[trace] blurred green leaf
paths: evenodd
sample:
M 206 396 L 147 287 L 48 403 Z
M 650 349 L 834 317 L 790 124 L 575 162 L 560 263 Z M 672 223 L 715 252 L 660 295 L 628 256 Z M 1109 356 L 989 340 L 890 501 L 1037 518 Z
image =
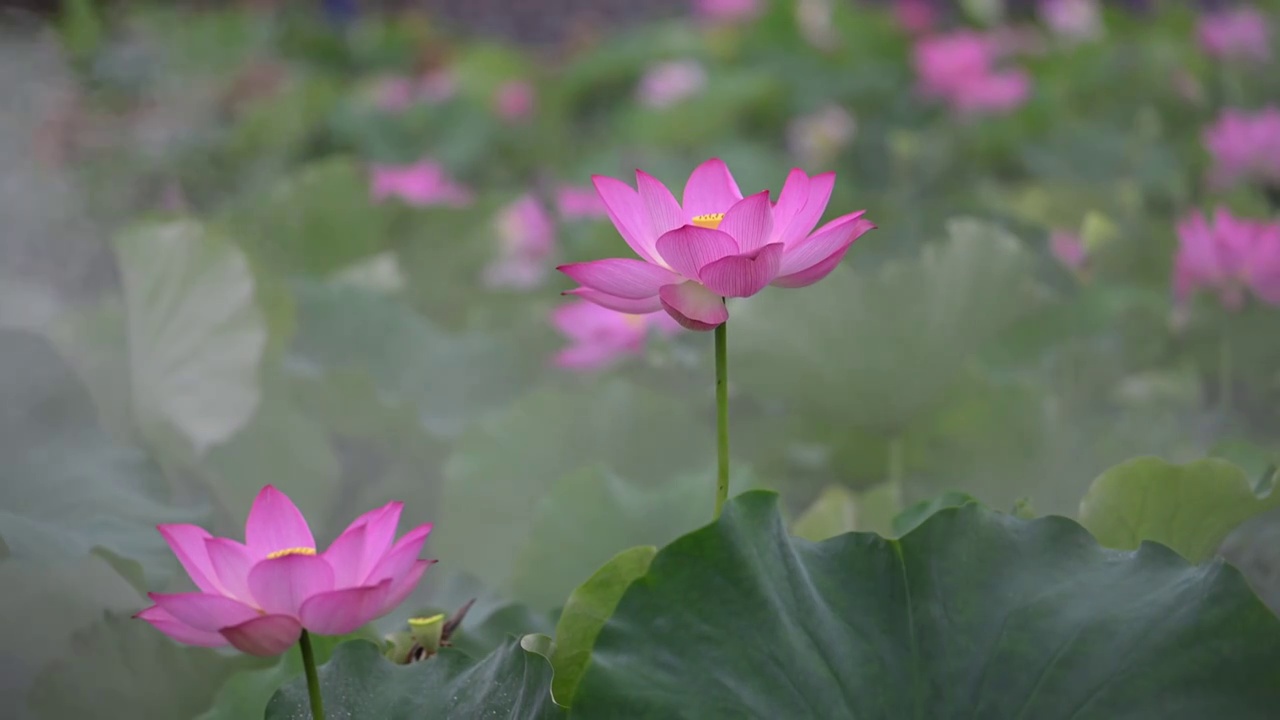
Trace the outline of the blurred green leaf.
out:
M 816 542 L 859 529 L 857 525 L 858 500 L 854 492 L 840 485 L 831 485 L 826 488 L 820 494 L 802 514 L 791 523 L 791 535 Z

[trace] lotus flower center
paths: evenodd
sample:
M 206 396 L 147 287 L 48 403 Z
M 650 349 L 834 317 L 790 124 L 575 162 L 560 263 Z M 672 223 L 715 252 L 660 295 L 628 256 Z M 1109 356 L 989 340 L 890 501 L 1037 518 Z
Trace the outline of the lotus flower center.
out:
M 709 214 L 699 215 L 692 218 L 692 223 L 696 226 L 709 229 L 717 229 L 721 222 L 725 217 L 724 213 Z
M 315 548 L 307 547 L 295 547 L 272 552 L 267 555 L 267 559 L 276 559 L 282 557 L 293 555 L 306 555 L 313 556 L 317 554 Z

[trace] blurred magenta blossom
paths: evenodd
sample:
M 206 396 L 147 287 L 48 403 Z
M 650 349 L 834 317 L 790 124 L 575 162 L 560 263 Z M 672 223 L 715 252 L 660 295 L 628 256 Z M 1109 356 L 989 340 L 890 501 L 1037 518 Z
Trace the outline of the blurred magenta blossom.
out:
M 1058 37 L 1073 41 L 1083 41 L 1100 37 L 1104 30 L 1102 14 L 1097 0 L 1040 0 L 1038 7 L 1038 14 L 1046 26 Z
M 594 188 L 563 185 L 556 190 L 556 199 L 557 211 L 563 219 L 587 219 L 608 217 L 605 205 Z
M 501 118 L 508 122 L 521 122 L 532 116 L 535 104 L 535 91 L 533 85 L 526 81 L 517 80 L 503 83 L 496 92 L 494 100 L 496 111 Z
M 1076 273 L 1082 272 L 1088 264 L 1088 254 L 1086 246 L 1077 233 L 1063 230 L 1053 230 L 1050 235 L 1049 245 L 1050 251 L 1056 260 L 1069 270 Z
M 1203 140 L 1213 159 L 1213 167 L 1208 181 L 1216 189 L 1224 189 L 1241 181 L 1255 182 L 1267 186 L 1280 187 L 1280 107 L 1270 106 L 1254 113 L 1249 113 L 1236 109 L 1226 108 L 1216 121 L 1204 131 Z
M 603 369 L 628 356 L 643 354 L 651 330 L 668 337 L 680 332 L 681 327 L 671 317 L 663 313 L 643 314 L 628 314 L 609 309 L 581 299 L 558 307 L 551 314 L 552 325 L 570 341 L 570 345 L 559 351 L 553 359 L 556 366 L 573 371 L 588 372 Z
M 787 133 L 789 150 L 805 165 L 817 165 L 828 164 L 846 147 L 852 142 L 857 130 L 856 120 L 848 111 L 838 105 L 830 104 L 813 113 L 795 118 L 789 124 Z
M 1266 62 L 1271 59 L 1270 34 L 1266 16 L 1253 7 L 1245 6 L 1203 15 L 1198 22 L 1197 35 L 1201 48 L 1210 56 L 1221 59 Z
M 780 287 L 802 287 L 818 282 L 835 268 L 855 240 L 874 226 L 860 211 L 840 216 L 813 232 L 828 203 L 836 177 L 830 172 L 811 177 L 798 168 L 790 171 L 776 204 L 770 202 L 768 190 L 744 198 L 726 164 L 717 158 L 698 165 L 686 182 L 680 202 L 661 181 L 637 169 L 637 189 L 615 178 L 594 175 L 593 181 L 617 230 L 641 259 L 614 258 L 563 265 L 557 268 L 583 286 L 565 293 L 626 313 L 643 314 L 664 310 L 688 330 L 711 331 L 729 318 L 724 298 L 753 296 L 770 284 Z
M 537 287 L 546 279 L 549 261 L 555 250 L 555 231 L 550 217 L 542 204 L 534 196 L 526 194 L 501 210 L 496 219 L 500 248 L 499 258 L 485 268 L 483 279 L 487 286 L 522 290 Z
M 938 14 L 932 3 L 927 0 L 894 0 L 892 8 L 895 21 L 908 33 L 914 35 L 922 35 L 932 31 L 938 21 Z
M 375 165 L 371 166 L 371 196 L 375 201 L 397 198 L 411 205 L 418 206 L 449 205 L 457 207 L 468 206 L 474 198 L 470 189 L 454 181 L 441 164 L 429 159 L 423 159 L 414 164 L 401 166 Z
M 972 31 L 957 31 L 951 33 L 926 37 L 917 41 L 914 51 L 914 65 L 919 78 L 920 91 L 927 97 L 942 99 L 956 112 L 962 115 L 1008 112 L 1023 104 L 1031 93 L 1029 76 L 1021 70 L 996 70 L 995 65 L 1002 52 L 1002 43 L 991 37 Z
M 1216 291 L 1224 308 L 1236 311 L 1243 306 L 1246 291 L 1250 291 L 1263 302 L 1280 306 L 1280 223 L 1235 218 L 1226 208 L 1218 207 L 1211 222 L 1199 210 L 1181 221 L 1177 227 L 1179 245 L 1176 257 L 1173 282 L 1175 299 L 1183 303 L 1199 290 Z
M 432 525 L 419 525 L 393 543 L 403 505 L 396 501 L 361 515 L 322 553 L 317 553 L 316 543 L 302 513 L 285 494 L 268 485 L 256 497 L 246 523 L 244 543 L 214 536 L 198 526 L 182 524 L 157 526 L 199 591 L 173 594 L 148 593 L 154 604 L 136 615 L 180 643 L 211 647 L 230 645 L 251 655 L 278 656 L 297 643 L 303 630 L 323 635 L 347 634 L 395 609 L 414 589 L 432 562 L 418 558 Z
M 663 108 L 671 106 L 697 94 L 705 88 L 707 81 L 707 75 L 701 64 L 693 60 L 678 60 L 658 63 L 651 66 L 642 77 L 637 88 L 637 99 L 643 105 L 654 108 Z
M 431 104 L 444 102 L 452 98 L 456 91 L 456 81 L 452 72 L 442 68 L 417 78 L 402 76 L 385 78 L 378 83 L 375 93 L 375 103 L 379 109 L 393 113 L 402 112 L 416 104 L 423 103 Z
M 694 11 L 697 16 L 710 21 L 722 23 L 739 22 L 751 20 L 763 10 L 762 0 L 694 0 Z

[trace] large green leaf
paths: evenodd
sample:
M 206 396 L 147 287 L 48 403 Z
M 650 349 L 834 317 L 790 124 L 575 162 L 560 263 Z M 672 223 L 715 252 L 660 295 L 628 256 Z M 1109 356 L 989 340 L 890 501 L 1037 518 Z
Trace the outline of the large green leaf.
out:
M 1194 562 L 1200 562 L 1212 556 L 1222 542 L 1235 528 L 1256 515 L 1280 506 L 1280 494 L 1273 491 L 1262 497 L 1255 494 L 1252 483 L 1240 467 L 1223 460 L 1206 459 L 1182 465 L 1172 464 L 1158 458 L 1147 457 L 1131 460 L 1108 470 L 1096 479 L 1080 505 L 1079 521 L 1105 546 L 1131 550 L 1144 541 L 1157 541 L 1172 548 Z
M 259 402 L 258 369 L 267 341 L 266 322 L 255 300 L 254 279 L 244 255 L 216 231 L 190 219 L 136 225 L 120 235 L 115 243 L 125 297 L 133 404 L 140 427 L 149 434 L 158 426 L 170 426 L 182 432 L 197 454 L 228 439 L 251 418 Z
M 719 522 L 683 537 L 658 553 L 645 576 L 633 582 L 600 633 L 573 703 L 575 718 L 942 718 L 1133 719 L 1270 718 L 1279 702 L 1280 621 L 1258 601 L 1237 572 L 1222 562 L 1193 567 L 1165 547 L 1147 543 L 1134 553 L 1103 549 L 1077 524 L 1060 516 L 1023 521 L 972 505 L 941 510 L 899 541 L 856 532 L 816 544 L 788 537 L 772 494 L 750 493 L 731 500 Z
M 359 641 L 346 643 L 336 649 L 330 661 L 319 670 L 327 717 L 393 720 L 428 717 L 439 718 L 507 718 L 523 720 L 563 717 L 565 712 L 550 700 L 551 666 L 543 655 L 524 649 L 520 641 L 513 638 L 483 660 L 476 661 L 462 653 L 447 648 L 427 660 L 401 666 L 387 660 L 373 643 Z M 307 720 L 311 717 L 306 683 L 300 678 L 282 688 L 272 699 L 266 711 L 266 720 Z
M 949 225 L 950 240 L 925 247 L 920 258 L 890 263 L 875 271 L 841 268 L 805 292 L 768 292 L 734 307 L 729 329 L 735 379 L 749 390 L 790 401 L 830 419 L 890 433 L 900 432 L 919 414 L 934 405 L 955 380 L 966 359 L 1026 309 L 1029 262 L 1018 240 L 998 227 L 971 220 L 953 220 Z

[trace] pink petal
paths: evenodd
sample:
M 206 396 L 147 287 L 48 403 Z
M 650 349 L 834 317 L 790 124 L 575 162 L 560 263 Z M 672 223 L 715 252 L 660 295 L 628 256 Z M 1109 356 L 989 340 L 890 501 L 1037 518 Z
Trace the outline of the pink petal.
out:
M 280 613 L 296 616 L 302 603 L 314 595 L 334 589 L 334 572 L 328 563 L 320 556 L 296 554 L 258 561 L 249 572 L 248 583 L 257 604 L 268 613 Z
M 395 538 L 404 504 L 399 501 L 393 501 L 381 507 L 367 512 L 357 518 L 347 529 L 351 530 L 360 525 L 366 526 L 364 554 L 360 562 L 358 576 L 362 582 L 372 568 L 391 546 Z
M 670 270 L 649 262 L 624 258 L 608 258 L 600 260 L 562 265 L 556 268 L 582 285 L 613 296 L 634 299 L 654 296 L 662 285 L 680 281 L 679 277 Z
M 691 216 L 686 214 L 667 187 L 657 179 L 637 169 L 636 174 L 639 194 L 644 204 L 652 237 L 659 238 L 662 234 L 684 225 Z
M 829 172 L 810 177 L 808 198 L 787 225 L 783 226 L 775 220 L 773 241 L 782 242 L 789 245 L 806 237 L 815 227 L 825 211 L 835 184 L 835 173 Z
M 277 656 L 289 650 L 300 638 L 302 627 L 298 620 L 293 617 L 285 615 L 262 615 L 243 623 L 222 630 L 221 634 L 237 649 L 251 655 L 268 657 Z
M 418 558 L 432 526 L 426 524 L 416 527 L 405 534 L 377 564 L 369 575 L 367 581 L 377 582 L 388 578 L 395 579 L 407 571 Z
M 225 638 L 216 632 L 198 630 L 183 623 L 159 606 L 150 606 L 133 617 L 149 623 L 158 630 L 176 641 L 190 645 L 209 647 L 217 647 L 226 646 L 227 642 Z
M 801 168 L 794 168 L 790 172 L 779 195 L 778 200 L 774 208 L 774 222 L 775 236 L 778 231 L 785 230 L 797 214 L 801 211 L 808 201 L 810 185 L 809 176 Z
M 652 297 L 636 299 L 619 297 L 588 288 L 578 288 L 567 291 L 562 294 L 575 296 L 605 308 L 629 314 L 643 314 L 657 312 L 663 308 L 656 292 Z
M 863 234 L 876 226 L 861 216 L 866 212 L 860 211 L 836 219 L 826 225 L 811 236 L 787 246 L 779 273 L 784 276 L 794 274 L 807 269 L 825 260 L 835 253 L 845 248 Z
M 180 593 L 174 594 L 148 593 L 149 598 L 178 621 L 195 629 L 208 632 L 215 632 L 225 627 L 238 624 L 259 615 L 258 611 L 254 608 L 233 599 L 219 595 L 200 593 Z
M 315 542 L 306 520 L 300 511 L 287 495 L 268 484 L 260 491 L 251 508 L 246 525 L 246 544 L 254 555 L 262 557 L 277 551 L 295 548 L 315 548 Z
M 742 200 L 731 207 L 718 227 L 719 231 L 729 235 L 735 240 L 741 254 L 753 253 L 766 245 L 769 241 L 774 225 L 773 211 L 767 190 Z
M 838 266 L 851 246 L 851 243 L 832 255 L 807 269 L 788 275 L 779 277 L 771 283 L 774 287 L 791 288 L 805 287 L 815 283 L 826 277 Z
M 726 164 L 718 158 L 712 158 L 699 165 L 690 175 L 683 192 L 683 211 L 689 216 L 724 213 L 742 198 L 742 194 Z
M 558 367 L 568 370 L 587 372 L 602 369 L 612 364 L 627 353 L 624 349 L 606 344 L 577 344 L 565 348 L 556 353 L 552 362 Z
M 739 252 L 738 246 L 731 236 L 721 231 L 691 225 L 687 225 L 666 233 L 659 238 L 656 244 L 658 252 L 671 268 L 687 278 L 696 279 L 701 268 L 719 259 Z M 665 283 L 670 285 L 678 283 L 681 279 L 677 277 Z
M 310 598 L 300 607 L 299 616 L 304 627 L 313 632 L 323 635 L 340 635 L 350 633 L 380 616 L 393 582 L 387 578 L 376 585 L 347 588 L 321 593 Z
M 361 565 L 366 553 L 367 525 L 363 524 L 345 531 L 326 549 L 322 556 L 333 570 L 335 588 L 349 588 L 361 585 L 365 577 L 361 572 Z
M 728 312 L 721 297 L 716 295 L 700 284 L 693 281 L 687 281 L 681 284 L 664 286 L 659 293 L 663 307 L 681 326 L 691 330 L 702 331 L 711 330 L 728 320 Z
M 379 617 L 391 611 L 404 602 L 417 586 L 423 574 L 431 565 L 435 564 L 436 560 L 418 560 L 401 576 L 393 580 L 388 594 L 380 611 L 377 616 Z
M 224 589 L 223 594 L 249 604 L 255 602 L 248 585 L 248 574 L 256 559 L 244 544 L 225 538 L 210 538 L 204 543 L 218 581 Z
M 757 293 L 766 287 L 778 274 L 784 247 L 783 243 L 771 243 L 763 248 L 753 257 L 741 255 L 727 257 L 710 264 L 702 270 L 702 281 L 708 290 L 722 297 L 748 297 Z
M 651 225 L 644 204 L 636 190 L 625 183 L 614 178 L 596 175 L 592 177 L 593 183 L 605 207 L 606 213 L 627 244 L 641 257 L 652 262 L 656 262 L 656 255 L 653 245 L 658 235 L 652 232 Z
M 216 575 L 211 566 L 205 550 L 204 540 L 213 536 L 198 526 L 187 524 L 161 524 L 157 528 L 199 590 L 210 593 L 220 593 L 221 589 L 216 580 Z

